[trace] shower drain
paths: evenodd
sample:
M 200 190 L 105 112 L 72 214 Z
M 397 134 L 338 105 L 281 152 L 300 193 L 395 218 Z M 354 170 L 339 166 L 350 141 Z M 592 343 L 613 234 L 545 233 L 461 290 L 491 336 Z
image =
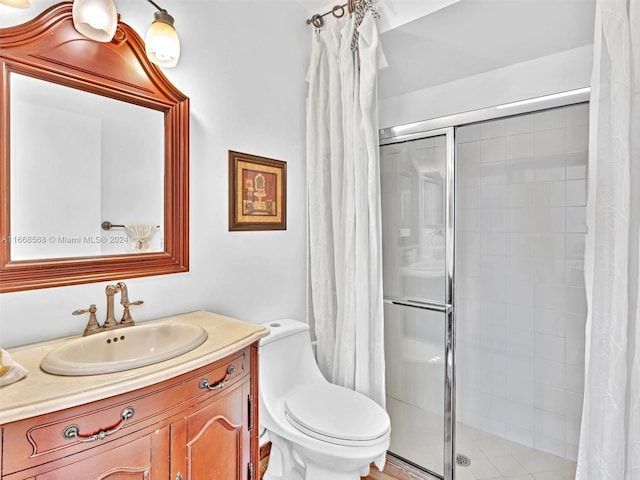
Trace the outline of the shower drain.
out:
M 468 467 L 471 463 L 471 462 L 470 458 L 465 455 L 461 454 L 457 454 L 456 457 L 456 464 L 459 466 L 464 467 Z

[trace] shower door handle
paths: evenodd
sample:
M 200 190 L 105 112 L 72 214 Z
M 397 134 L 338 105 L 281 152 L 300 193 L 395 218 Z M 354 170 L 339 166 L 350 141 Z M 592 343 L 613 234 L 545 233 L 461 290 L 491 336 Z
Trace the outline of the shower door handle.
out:
M 389 304 L 418 308 L 433 311 L 439 312 L 447 314 L 453 310 L 453 305 L 447 304 L 436 303 L 410 298 L 401 298 L 385 296 L 383 302 Z

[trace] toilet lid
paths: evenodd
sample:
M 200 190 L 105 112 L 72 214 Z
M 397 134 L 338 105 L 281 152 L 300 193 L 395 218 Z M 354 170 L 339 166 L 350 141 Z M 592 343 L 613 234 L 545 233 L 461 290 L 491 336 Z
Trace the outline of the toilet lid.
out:
M 343 445 L 357 444 L 362 445 L 375 443 L 390 430 L 390 421 L 388 415 L 377 403 L 365 396 L 349 389 L 331 384 L 315 385 L 302 389 L 285 400 L 285 414 L 290 423 L 297 429 L 315 438 L 332 443 Z

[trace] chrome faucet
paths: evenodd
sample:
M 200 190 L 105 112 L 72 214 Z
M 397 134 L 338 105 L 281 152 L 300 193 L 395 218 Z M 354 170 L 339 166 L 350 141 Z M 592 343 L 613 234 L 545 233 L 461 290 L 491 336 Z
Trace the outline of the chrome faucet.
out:
M 96 318 L 97 307 L 93 303 L 89 309 L 77 310 L 71 313 L 74 315 L 78 315 L 86 313 L 90 313 L 89 321 L 83 333 L 83 337 L 89 335 L 103 331 L 115 329 L 135 325 L 129 310 L 130 306 L 143 304 L 142 299 L 131 303 L 128 296 L 128 288 L 124 282 L 118 282 L 117 284 L 108 285 L 105 289 L 107 300 L 107 308 L 105 321 L 101 327 Z M 121 293 L 121 300 L 120 302 L 124 309 L 122 319 L 117 323 L 114 313 L 114 298 L 117 293 Z

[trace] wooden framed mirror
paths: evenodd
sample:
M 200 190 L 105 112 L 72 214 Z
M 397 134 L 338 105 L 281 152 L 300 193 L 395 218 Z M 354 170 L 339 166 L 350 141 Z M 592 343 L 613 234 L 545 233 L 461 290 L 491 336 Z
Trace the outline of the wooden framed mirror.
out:
M 30 22 L 0 30 L 0 293 L 127 278 L 184 272 L 189 270 L 189 99 L 171 84 L 159 68 L 147 59 L 143 41 L 131 27 L 120 21 L 113 41 L 108 43 L 95 42 L 79 34 L 73 26 L 71 1 L 52 6 Z M 158 229 L 152 242 L 143 243 L 130 233 L 137 227 L 148 225 Z M 111 224 L 116 229 L 104 230 Z

